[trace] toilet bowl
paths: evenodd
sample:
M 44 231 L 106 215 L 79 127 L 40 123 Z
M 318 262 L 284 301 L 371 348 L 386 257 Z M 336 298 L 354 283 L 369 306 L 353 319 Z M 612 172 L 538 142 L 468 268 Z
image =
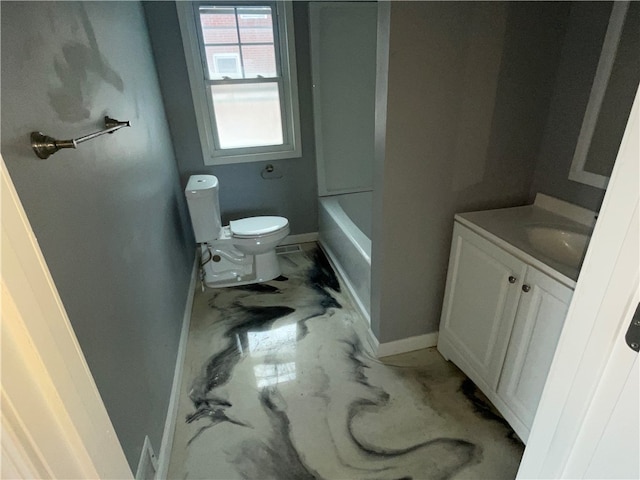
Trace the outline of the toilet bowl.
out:
M 205 285 L 212 288 L 217 288 L 263 282 L 277 277 L 282 273 L 275 250 L 276 246 L 290 233 L 289 224 L 286 218 L 278 216 L 264 216 L 250 217 L 231 221 L 228 226 L 222 226 L 218 198 L 218 179 L 212 175 L 195 175 L 190 177 L 185 193 L 195 236 L 200 249 L 201 261 L 201 277 Z

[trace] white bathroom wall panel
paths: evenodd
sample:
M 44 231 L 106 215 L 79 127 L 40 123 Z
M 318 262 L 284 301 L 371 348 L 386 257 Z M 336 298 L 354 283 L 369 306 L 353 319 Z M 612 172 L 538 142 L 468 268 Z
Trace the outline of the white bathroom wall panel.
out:
M 310 26 L 316 154 L 318 174 L 318 189 L 321 196 L 342 193 L 372 190 L 373 179 L 376 61 L 377 4 L 373 2 L 312 2 L 310 6 Z

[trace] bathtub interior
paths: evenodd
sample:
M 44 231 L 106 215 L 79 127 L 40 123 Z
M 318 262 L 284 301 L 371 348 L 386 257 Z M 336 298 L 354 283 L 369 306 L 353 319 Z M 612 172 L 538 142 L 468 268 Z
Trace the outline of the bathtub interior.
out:
M 372 235 L 372 191 L 367 191 L 336 196 L 338 202 L 346 214 L 366 237 L 371 239 Z

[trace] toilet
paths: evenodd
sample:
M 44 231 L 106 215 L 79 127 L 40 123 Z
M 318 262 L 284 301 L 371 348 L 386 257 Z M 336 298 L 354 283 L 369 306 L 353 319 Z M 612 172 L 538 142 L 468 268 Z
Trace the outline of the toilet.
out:
M 185 194 L 196 240 L 199 245 L 201 257 L 201 272 L 205 286 L 213 288 L 235 286 L 268 281 L 280 276 L 281 272 L 275 248 L 290 233 L 289 224 L 286 218 L 278 216 L 255 216 L 231 221 L 228 226 L 222 226 L 218 196 L 219 181 L 214 175 L 192 175 L 189 180 L 185 190 Z

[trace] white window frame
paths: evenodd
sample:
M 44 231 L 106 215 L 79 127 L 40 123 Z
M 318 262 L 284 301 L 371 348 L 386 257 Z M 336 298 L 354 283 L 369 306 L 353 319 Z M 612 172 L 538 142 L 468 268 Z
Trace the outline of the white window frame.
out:
M 205 165 L 215 165 L 284 159 L 301 157 L 301 142 L 294 37 L 293 14 L 292 3 L 279 1 L 252 2 L 240 1 L 235 2 L 221 1 L 185 1 L 176 3 L 192 96 L 198 127 L 198 131 Z M 277 29 L 274 33 L 274 44 L 279 45 L 281 87 L 280 91 L 283 138 L 283 144 L 243 148 L 221 149 L 217 140 L 214 111 L 210 90 L 207 83 L 207 67 L 198 25 L 199 19 L 199 7 L 208 5 L 249 6 L 271 5 Z M 273 79 L 265 78 L 265 82 L 272 83 Z

